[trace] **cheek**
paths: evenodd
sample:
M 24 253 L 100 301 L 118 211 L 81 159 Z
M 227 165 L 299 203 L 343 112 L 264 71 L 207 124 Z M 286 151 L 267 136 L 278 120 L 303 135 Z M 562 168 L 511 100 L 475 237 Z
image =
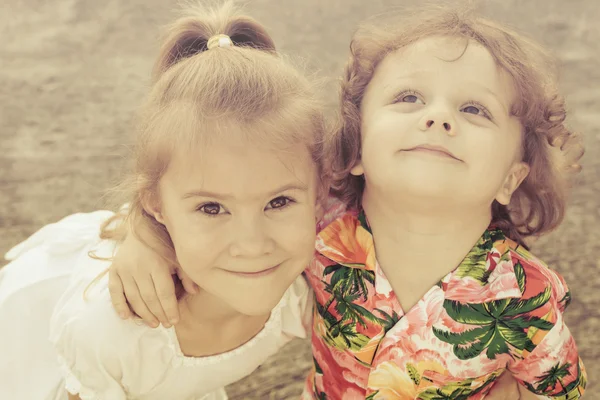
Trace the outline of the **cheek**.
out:
M 277 222 L 278 229 L 274 234 L 279 245 L 281 247 L 289 253 L 298 257 L 302 257 L 307 255 L 312 255 L 316 238 L 316 217 L 315 210 L 310 207 L 306 207 L 302 210 L 298 210 L 284 220 Z
M 389 110 L 384 109 L 369 116 L 363 121 L 362 130 L 362 151 L 363 157 L 371 158 L 375 161 L 379 160 L 383 154 L 397 151 L 407 144 L 407 140 L 412 140 L 409 136 L 411 133 L 411 126 L 415 125 L 413 121 L 407 116 Z
M 519 149 L 517 144 L 502 138 L 487 137 L 483 136 L 470 141 L 469 146 L 469 156 L 471 163 L 476 169 L 478 173 L 487 175 L 491 178 L 496 177 L 505 176 L 510 167 L 518 156 Z
M 496 140 L 478 140 L 470 143 L 469 156 L 469 168 L 468 177 L 464 182 L 464 193 L 474 199 L 478 198 L 486 202 L 491 202 L 503 185 L 508 174 L 514 158 L 514 148 L 508 143 Z
M 195 270 L 209 268 L 227 244 L 219 238 L 218 232 L 212 227 L 207 226 L 196 220 L 195 217 L 188 218 L 180 224 L 170 224 L 169 230 L 179 264 L 189 275 Z

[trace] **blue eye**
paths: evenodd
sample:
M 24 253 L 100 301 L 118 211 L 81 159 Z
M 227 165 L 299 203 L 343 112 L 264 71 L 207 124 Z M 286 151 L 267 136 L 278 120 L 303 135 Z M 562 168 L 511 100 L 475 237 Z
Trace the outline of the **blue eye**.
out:
M 417 103 L 419 100 L 417 96 L 413 95 L 408 95 L 401 98 L 400 101 L 404 102 L 413 103 Z
M 493 119 L 491 114 L 486 107 L 476 102 L 470 102 L 462 108 L 461 111 L 467 113 L 484 117 L 485 118 L 491 120 Z
M 396 98 L 396 102 L 399 103 L 407 103 L 420 104 L 424 104 L 424 101 L 423 101 L 418 93 L 412 90 L 408 90 L 401 92 Z
M 467 113 L 478 114 L 480 113 L 480 111 L 477 107 L 473 106 L 468 106 L 464 108 L 463 111 Z

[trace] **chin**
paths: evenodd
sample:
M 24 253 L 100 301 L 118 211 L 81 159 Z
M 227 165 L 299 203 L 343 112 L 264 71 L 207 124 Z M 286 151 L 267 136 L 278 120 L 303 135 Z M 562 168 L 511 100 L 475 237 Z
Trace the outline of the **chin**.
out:
M 455 197 L 457 191 L 456 186 L 450 185 L 446 182 L 434 179 L 422 179 L 418 178 L 414 179 L 404 177 L 401 179 L 388 180 L 385 184 L 378 185 L 379 191 L 385 193 L 389 196 L 399 199 L 441 199 L 446 199 Z
M 461 185 L 453 179 L 449 179 L 448 174 L 428 173 L 425 171 L 410 171 L 405 174 L 402 174 L 400 179 L 396 178 L 393 186 L 404 192 L 413 193 L 420 196 L 430 196 L 435 197 L 453 195 L 463 185 Z

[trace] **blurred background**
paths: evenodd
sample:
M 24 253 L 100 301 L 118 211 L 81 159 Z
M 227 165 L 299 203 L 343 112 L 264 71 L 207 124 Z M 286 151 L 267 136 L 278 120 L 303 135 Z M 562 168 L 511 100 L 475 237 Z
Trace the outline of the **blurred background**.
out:
M 0 9 L 0 255 L 43 225 L 71 213 L 104 208 L 102 193 L 114 184 L 125 167 L 123 158 L 131 141 L 132 119 L 147 87 L 161 26 L 172 20 L 178 2 L 161 0 L 1 0 Z M 566 220 L 558 231 L 538 241 L 533 248 L 534 252 L 564 275 L 571 288 L 574 300 L 566 315 L 588 370 L 590 382 L 586 398 L 600 399 L 595 383 L 599 371 L 600 335 L 600 26 L 600 9 L 596 0 L 481 0 L 481 11 L 530 34 L 552 49 L 561 62 L 562 88 L 568 100 L 570 126 L 584 135 L 587 150 L 578 184 L 574 190 Z M 395 0 L 249 0 L 245 10 L 268 27 L 280 50 L 298 58 L 327 80 L 323 92 L 329 108 L 334 110 L 337 99 L 336 78 L 342 71 L 352 33 L 359 21 L 392 8 L 416 2 Z M 309 343 L 296 340 L 249 377 L 228 388 L 231 399 L 285 399 L 298 397 L 311 360 Z

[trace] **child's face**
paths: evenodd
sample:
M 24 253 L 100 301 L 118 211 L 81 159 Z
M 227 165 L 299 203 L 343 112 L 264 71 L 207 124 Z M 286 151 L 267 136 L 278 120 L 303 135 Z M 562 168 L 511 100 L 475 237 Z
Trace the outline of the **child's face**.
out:
M 224 138 L 211 144 L 194 157 L 185 156 L 173 157 L 171 164 L 160 182 L 161 206 L 160 217 L 170 233 L 178 260 L 182 268 L 200 287 L 241 313 L 248 315 L 263 315 L 269 312 L 281 298 L 284 292 L 310 262 L 314 252 L 316 216 L 317 182 L 316 169 L 307 151 L 280 152 L 243 141 L 235 143 Z
M 489 207 L 494 199 L 504 204 L 508 203 L 513 192 L 527 175 L 528 167 L 521 160 L 522 128 L 517 118 L 510 115 L 510 109 L 515 95 L 512 80 L 497 64 L 488 50 L 471 40 L 465 51 L 465 40 L 446 37 L 431 37 L 419 41 L 386 56 L 378 66 L 367 88 L 362 104 L 362 160 L 351 172 L 356 175 L 365 174 L 367 192 L 406 195 L 426 201 L 447 204 L 451 202 L 469 207 Z

